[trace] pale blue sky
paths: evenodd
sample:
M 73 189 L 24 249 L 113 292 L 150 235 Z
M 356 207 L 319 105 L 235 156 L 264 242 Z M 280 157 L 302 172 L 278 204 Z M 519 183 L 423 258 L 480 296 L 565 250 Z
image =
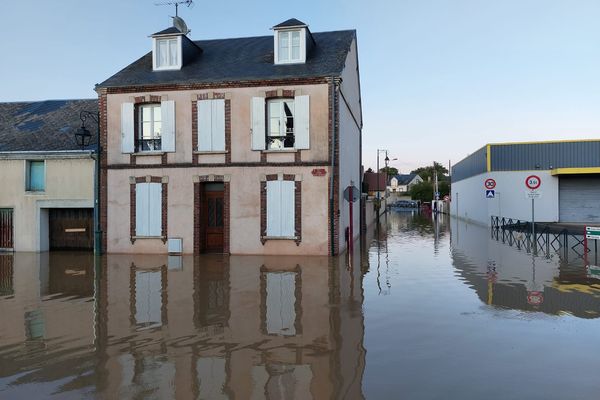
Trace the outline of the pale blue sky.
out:
M 445 163 L 456 162 L 488 142 L 582 138 L 600 138 L 600 0 L 435 0 L 361 1 L 355 0 L 251 1 L 196 1 L 193 8 L 180 7 L 180 13 L 192 31 L 190 37 L 194 40 L 271 34 L 270 27 L 290 17 L 295 17 L 307 23 L 313 32 L 357 28 L 362 85 L 364 124 L 364 165 L 375 167 L 376 148 L 388 148 L 394 165 L 404 172 L 435 160 Z M 4 38 L 0 76 L 0 101 L 81 98 L 95 97 L 94 86 L 150 50 L 148 35 L 170 25 L 171 7 L 156 7 L 153 0 L 43 0 L 3 1 L 0 7 L 0 35 Z

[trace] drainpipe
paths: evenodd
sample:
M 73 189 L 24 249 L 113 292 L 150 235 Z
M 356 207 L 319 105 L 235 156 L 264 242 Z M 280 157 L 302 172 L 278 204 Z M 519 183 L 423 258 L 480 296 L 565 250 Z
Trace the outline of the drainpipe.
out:
M 338 81 L 335 77 L 330 77 L 330 83 L 332 92 L 330 101 L 331 101 L 330 107 L 331 111 L 331 130 L 332 134 L 331 149 L 331 163 L 330 186 L 329 210 L 330 218 L 330 251 L 332 256 L 335 255 L 335 238 L 334 229 L 335 225 L 334 194 L 335 155 L 336 141 L 336 118 L 337 116 L 335 106 L 335 100 Z

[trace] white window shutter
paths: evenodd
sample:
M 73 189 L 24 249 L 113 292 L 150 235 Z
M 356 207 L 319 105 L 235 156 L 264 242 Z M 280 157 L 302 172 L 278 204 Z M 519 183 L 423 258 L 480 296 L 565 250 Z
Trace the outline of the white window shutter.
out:
M 266 134 L 265 121 L 266 117 L 265 112 L 265 99 L 261 97 L 253 97 L 252 100 L 251 111 L 252 109 L 252 150 L 264 150 L 266 145 Z
M 225 100 L 221 99 L 217 99 L 212 101 L 212 151 L 225 151 Z
M 134 153 L 134 103 L 122 103 L 121 108 L 121 141 L 122 153 Z
M 309 95 L 304 95 L 302 96 L 296 96 L 294 104 L 295 110 L 294 120 L 295 136 L 294 147 L 297 149 L 309 149 L 310 145 L 309 140 L 310 136 L 309 132 L 310 114 Z
M 171 100 L 167 101 L 162 101 L 161 104 L 162 130 L 161 147 L 162 151 L 169 152 L 175 152 L 175 102 Z
M 295 181 L 281 181 L 281 197 L 280 201 L 281 219 L 281 236 L 286 237 L 295 237 Z
M 281 181 L 267 181 L 267 236 L 276 237 L 281 236 L 281 203 L 280 205 L 281 197 Z
M 136 186 L 136 205 L 135 203 L 136 211 L 136 227 L 135 232 L 136 236 L 148 236 L 149 209 L 148 198 L 149 200 L 148 189 L 149 191 L 148 183 L 137 183 Z
M 212 100 L 201 100 L 197 102 L 198 112 L 198 151 L 210 151 L 213 149 L 212 140 Z
M 148 201 L 149 205 L 148 210 L 148 236 L 162 236 L 162 183 L 148 183 L 149 187 L 148 192 Z

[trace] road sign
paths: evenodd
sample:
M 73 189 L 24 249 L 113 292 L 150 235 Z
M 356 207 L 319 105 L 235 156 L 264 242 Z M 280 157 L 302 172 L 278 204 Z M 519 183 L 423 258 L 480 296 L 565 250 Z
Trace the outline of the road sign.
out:
M 538 306 L 542 304 L 544 300 L 543 293 L 544 292 L 538 291 L 528 291 L 527 298 L 527 303 L 531 305 Z
M 526 190 L 525 193 L 527 199 L 538 199 L 542 197 L 542 192 L 538 190 Z
M 495 198 L 495 190 L 486 190 L 485 193 L 486 198 Z
M 356 202 L 359 198 L 360 197 L 360 193 L 357 187 L 355 186 L 348 186 L 344 191 L 344 198 L 346 201 L 350 201 L 350 190 L 352 187 L 352 202 Z
M 525 183 L 526 187 L 531 190 L 533 190 L 538 189 L 541 185 L 541 180 L 539 176 L 535 175 L 531 175 L 526 178 Z
M 485 180 L 484 184 L 485 188 L 490 190 L 495 188 L 496 186 L 496 181 L 493 179 L 489 178 Z
M 598 240 L 600 240 L 600 227 L 594 227 L 586 226 L 586 233 L 585 231 L 586 237 L 587 239 Z

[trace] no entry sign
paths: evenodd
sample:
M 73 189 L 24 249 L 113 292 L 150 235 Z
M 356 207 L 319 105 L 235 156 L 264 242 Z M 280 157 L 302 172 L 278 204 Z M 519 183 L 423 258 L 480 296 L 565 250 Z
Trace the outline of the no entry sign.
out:
M 494 179 L 488 178 L 490 179 L 486 179 L 484 183 L 485 188 L 489 190 L 492 189 L 494 189 L 496 186 L 496 182 Z
M 526 178 L 525 183 L 526 187 L 531 190 L 535 190 L 539 188 L 541 184 L 541 180 L 539 176 L 535 175 L 531 175 Z

